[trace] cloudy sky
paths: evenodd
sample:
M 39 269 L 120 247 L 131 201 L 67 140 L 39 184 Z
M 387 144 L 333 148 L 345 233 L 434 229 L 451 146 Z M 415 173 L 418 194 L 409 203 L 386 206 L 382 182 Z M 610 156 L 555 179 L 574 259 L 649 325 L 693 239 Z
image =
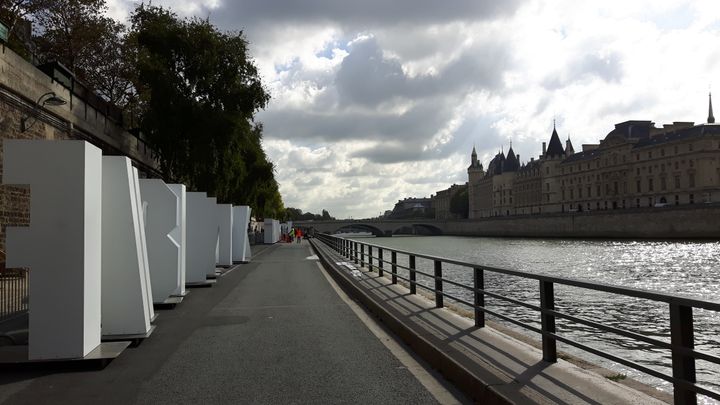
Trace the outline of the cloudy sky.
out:
M 391 208 L 399 198 L 428 196 L 455 183 L 464 183 L 473 144 L 485 166 L 493 154 L 511 145 L 523 162 L 541 153 L 541 142 L 549 140 L 554 118 L 561 138 L 570 137 L 577 152 L 583 143 L 597 143 L 619 122 L 634 119 L 653 120 L 658 126 L 675 121 L 704 122 L 707 116 L 707 93 L 713 86 L 720 96 L 720 2 L 716 0 L 605 0 L 601 1 L 551 0 L 361 0 L 153 0 L 153 4 L 169 6 L 180 15 L 207 17 L 223 30 L 243 30 L 251 44 L 253 55 L 272 97 L 269 107 L 257 116 L 265 125 L 264 147 L 278 169 L 276 174 L 285 205 L 316 213 L 325 208 L 335 217 L 371 217 Z M 123 20 L 137 2 L 129 0 L 108 0 L 111 16 Z

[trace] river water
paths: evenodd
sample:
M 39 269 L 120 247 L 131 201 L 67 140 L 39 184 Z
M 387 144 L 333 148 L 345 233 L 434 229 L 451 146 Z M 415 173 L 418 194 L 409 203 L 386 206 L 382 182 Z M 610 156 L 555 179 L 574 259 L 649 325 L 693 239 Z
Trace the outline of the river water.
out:
M 463 237 L 443 236 L 394 236 L 390 238 L 359 239 L 368 243 L 490 266 L 675 294 L 679 294 L 712 301 L 720 301 L 720 242 L 595 240 Z M 555 284 L 555 300 L 556 310 L 649 336 L 670 343 L 669 313 L 667 304 Z M 583 344 L 672 375 L 670 350 L 656 348 L 627 338 L 557 319 L 557 332 Z M 485 272 L 486 290 L 498 293 L 539 306 L 539 281 Z M 696 349 L 720 357 L 720 313 L 695 309 L 694 316 Z M 584 352 L 559 342 L 558 349 L 672 393 L 671 384 L 605 359 Z M 486 307 L 539 328 L 539 316 L 537 312 L 491 298 L 486 298 Z M 720 392 L 720 365 L 702 361 L 696 361 L 698 384 Z M 472 286 L 472 269 L 443 264 L 443 277 Z M 447 285 L 445 291 L 473 302 L 469 291 Z M 497 321 L 539 340 L 539 335 L 487 315 L 487 319 Z M 432 262 L 417 258 L 417 269 L 432 274 Z M 430 286 L 432 280 L 418 275 L 418 282 Z M 398 263 L 407 266 L 407 258 L 399 254 Z M 700 403 L 714 403 L 704 396 L 698 396 Z

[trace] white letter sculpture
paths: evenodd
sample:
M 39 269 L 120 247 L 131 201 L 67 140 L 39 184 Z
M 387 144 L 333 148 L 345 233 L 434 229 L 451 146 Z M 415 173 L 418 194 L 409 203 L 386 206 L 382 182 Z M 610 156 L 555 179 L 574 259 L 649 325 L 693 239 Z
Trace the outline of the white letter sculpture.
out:
M 160 179 L 140 179 L 140 189 L 145 208 L 147 248 L 153 299 L 155 303 L 163 303 L 173 295 L 181 295 L 184 291 L 184 275 L 181 276 L 181 239 L 182 233 L 180 220 L 181 202 L 180 196 L 176 195 L 171 188 Z
M 233 234 L 232 238 L 233 246 L 232 253 L 234 262 L 246 263 L 250 261 L 251 253 L 248 236 L 248 225 L 250 218 L 251 208 L 248 206 L 235 206 L 233 209 Z
M 218 257 L 217 264 L 221 266 L 232 266 L 233 262 L 233 256 L 232 252 L 233 246 L 232 240 L 233 236 L 233 210 L 231 204 L 218 204 L 219 234 Z
M 136 181 L 137 175 L 128 158 L 123 156 L 103 156 L 103 182 L 102 186 L 103 216 L 102 244 L 103 248 L 102 273 L 102 329 L 103 337 L 113 339 L 125 336 L 146 336 L 151 332 L 152 308 L 151 288 L 148 278 L 148 266 L 145 248 L 143 214 Z
M 101 150 L 83 141 L 12 140 L 5 139 L 3 184 L 29 184 L 32 196 L 30 206 L 31 224 L 29 228 L 7 227 L 7 267 L 29 267 L 29 340 L 28 355 L 30 360 L 68 359 L 83 358 L 100 345 L 101 305 L 101 236 L 102 204 L 101 200 L 102 172 Z
M 216 252 L 218 239 L 217 208 L 213 198 L 209 199 L 204 192 L 187 192 L 187 243 L 186 284 L 191 285 L 198 285 L 207 284 L 207 274 L 215 274 Z
M 186 209 L 187 211 L 186 188 L 184 184 L 168 184 L 168 186 L 178 198 L 177 222 L 179 225 L 175 232 L 170 235 L 175 241 L 179 242 L 180 246 L 178 260 L 179 265 L 178 280 L 178 287 L 173 295 L 181 297 L 186 295 L 185 285 L 186 281 L 186 273 L 187 239 L 186 235 L 187 233 Z
M 279 221 L 274 219 L 266 218 L 264 221 L 264 244 L 274 244 L 280 240 L 280 225 Z

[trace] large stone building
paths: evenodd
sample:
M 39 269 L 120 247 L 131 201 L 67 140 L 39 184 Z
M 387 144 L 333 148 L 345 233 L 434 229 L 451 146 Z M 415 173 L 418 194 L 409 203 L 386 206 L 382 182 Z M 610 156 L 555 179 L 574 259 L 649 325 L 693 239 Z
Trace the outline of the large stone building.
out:
M 522 163 L 511 147 L 506 155 L 502 152 L 498 153 L 484 170 L 473 147 L 468 174 L 469 218 L 564 212 L 625 209 L 720 202 L 720 124 L 715 124 L 710 97 L 707 123 L 696 125 L 691 122 L 677 122 L 658 128 L 650 121 L 627 121 L 619 124 L 598 144 L 582 146 L 582 152 L 575 153 L 569 138 L 563 146 L 554 127 L 548 145 L 543 142 L 542 153 L 538 159 L 531 158 L 529 162 Z

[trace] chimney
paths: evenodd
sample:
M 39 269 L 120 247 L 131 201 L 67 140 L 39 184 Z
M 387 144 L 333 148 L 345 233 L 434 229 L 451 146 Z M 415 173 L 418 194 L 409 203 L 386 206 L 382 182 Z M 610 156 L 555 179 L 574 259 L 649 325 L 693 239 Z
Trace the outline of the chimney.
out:
M 546 152 L 546 142 L 543 142 L 542 145 L 542 155 L 545 156 Z

